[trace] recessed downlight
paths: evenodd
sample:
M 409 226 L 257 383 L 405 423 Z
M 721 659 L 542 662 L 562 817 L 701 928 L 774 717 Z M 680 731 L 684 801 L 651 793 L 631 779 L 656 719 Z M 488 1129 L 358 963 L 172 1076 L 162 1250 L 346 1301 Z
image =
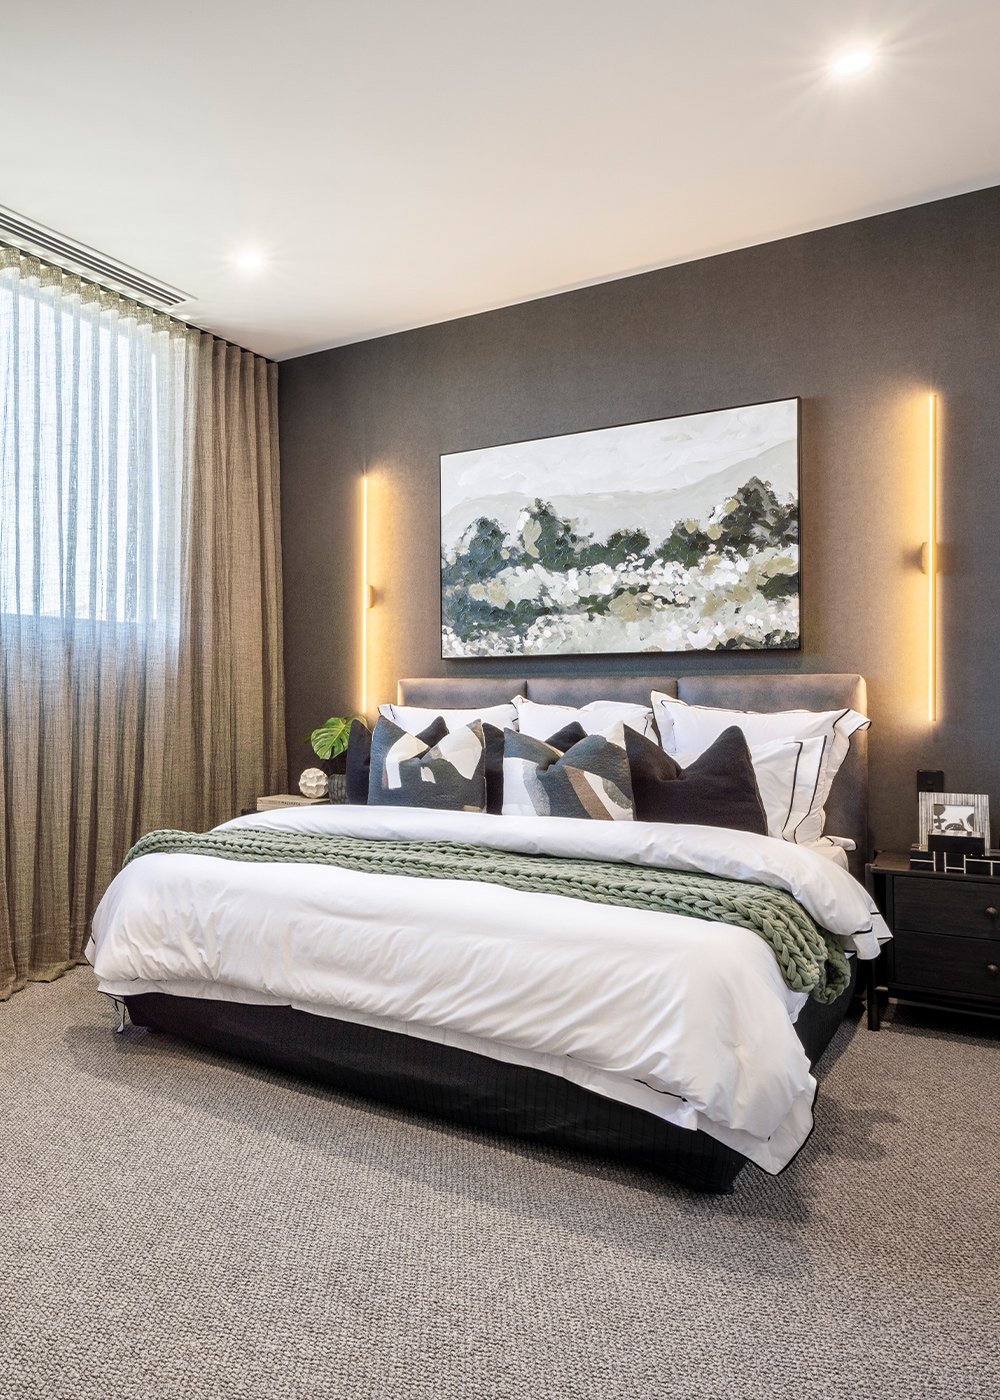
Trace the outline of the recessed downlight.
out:
M 247 247 L 238 251 L 233 255 L 233 264 L 238 271 L 246 275 L 253 275 L 262 271 L 266 263 L 265 255 L 260 249 Z
M 853 49 L 845 50 L 834 59 L 830 66 L 830 70 L 834 76 L 846 78 L 858 75 L 867 70 L 872 64 L 874 60 L 874 53 L 872 49 L 861 47 Z

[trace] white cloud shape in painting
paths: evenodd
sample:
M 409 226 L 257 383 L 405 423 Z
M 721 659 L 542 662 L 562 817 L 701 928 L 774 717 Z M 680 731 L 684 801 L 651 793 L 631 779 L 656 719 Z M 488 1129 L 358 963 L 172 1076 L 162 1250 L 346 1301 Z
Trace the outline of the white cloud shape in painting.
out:
M 634 492 L 686 488 L 736 461 L 747 461 L 782 444 L 795 442 L 797 423 L 797 399 L 788 400 L 565 435 L 445 455 L 441 459 L 442 517 L 446 517 L 468 499 L 515 493 L 530 500 L 541 493 L 548 497 L 609 491 Z

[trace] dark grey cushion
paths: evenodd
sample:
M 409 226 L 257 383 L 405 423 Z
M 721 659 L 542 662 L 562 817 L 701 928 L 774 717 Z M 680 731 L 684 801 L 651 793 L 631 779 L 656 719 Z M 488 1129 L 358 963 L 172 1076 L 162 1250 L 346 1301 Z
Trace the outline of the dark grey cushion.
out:
M 767 834 L 767 817 L 760 795 L 748 746 L 742 730 L 732 725 L 687 768 L 682 768 L 673 757 L 647 738 L 626 727 L 625 738 L 633 789 L 636 818 L 642 821 L 697 824 Z

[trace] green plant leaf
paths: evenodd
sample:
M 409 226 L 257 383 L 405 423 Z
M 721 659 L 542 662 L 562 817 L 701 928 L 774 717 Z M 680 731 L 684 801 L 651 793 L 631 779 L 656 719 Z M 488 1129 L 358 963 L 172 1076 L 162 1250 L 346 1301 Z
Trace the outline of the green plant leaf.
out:
M 311 745 L 318 758 L 323 761 L 338 757 L 348 746 L 349 736 L 351 725 L 356 722 L 364 724 L 363 716 L 356 715 L 345 717 L 332 717 L 310 734 Z

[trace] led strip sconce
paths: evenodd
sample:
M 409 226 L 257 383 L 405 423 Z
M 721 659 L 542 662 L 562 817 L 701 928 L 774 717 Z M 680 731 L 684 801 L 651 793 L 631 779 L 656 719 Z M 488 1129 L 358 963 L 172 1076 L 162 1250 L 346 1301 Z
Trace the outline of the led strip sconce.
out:
M 928 690 L 927 699 L 929 724 L 937 721 L 937 575 L 938 570 L 937 517 L 937 454 L 938 450 L 937 395 L 933 392 L 928 395 L 927 453 L 928 459 L 928 539 L 923 551 L 923 563 L 927 575 L 928 597 Z
M 368 680 L 367 669 L 368 647 L 368 612 L 372 605 L 372 593 L 368 577 L 368 481 L 367 474 L 363 473 L 361 479 L 361 548 L 362 574 L 360 684 L 360 715 L 367 717 L 367 698 Z

